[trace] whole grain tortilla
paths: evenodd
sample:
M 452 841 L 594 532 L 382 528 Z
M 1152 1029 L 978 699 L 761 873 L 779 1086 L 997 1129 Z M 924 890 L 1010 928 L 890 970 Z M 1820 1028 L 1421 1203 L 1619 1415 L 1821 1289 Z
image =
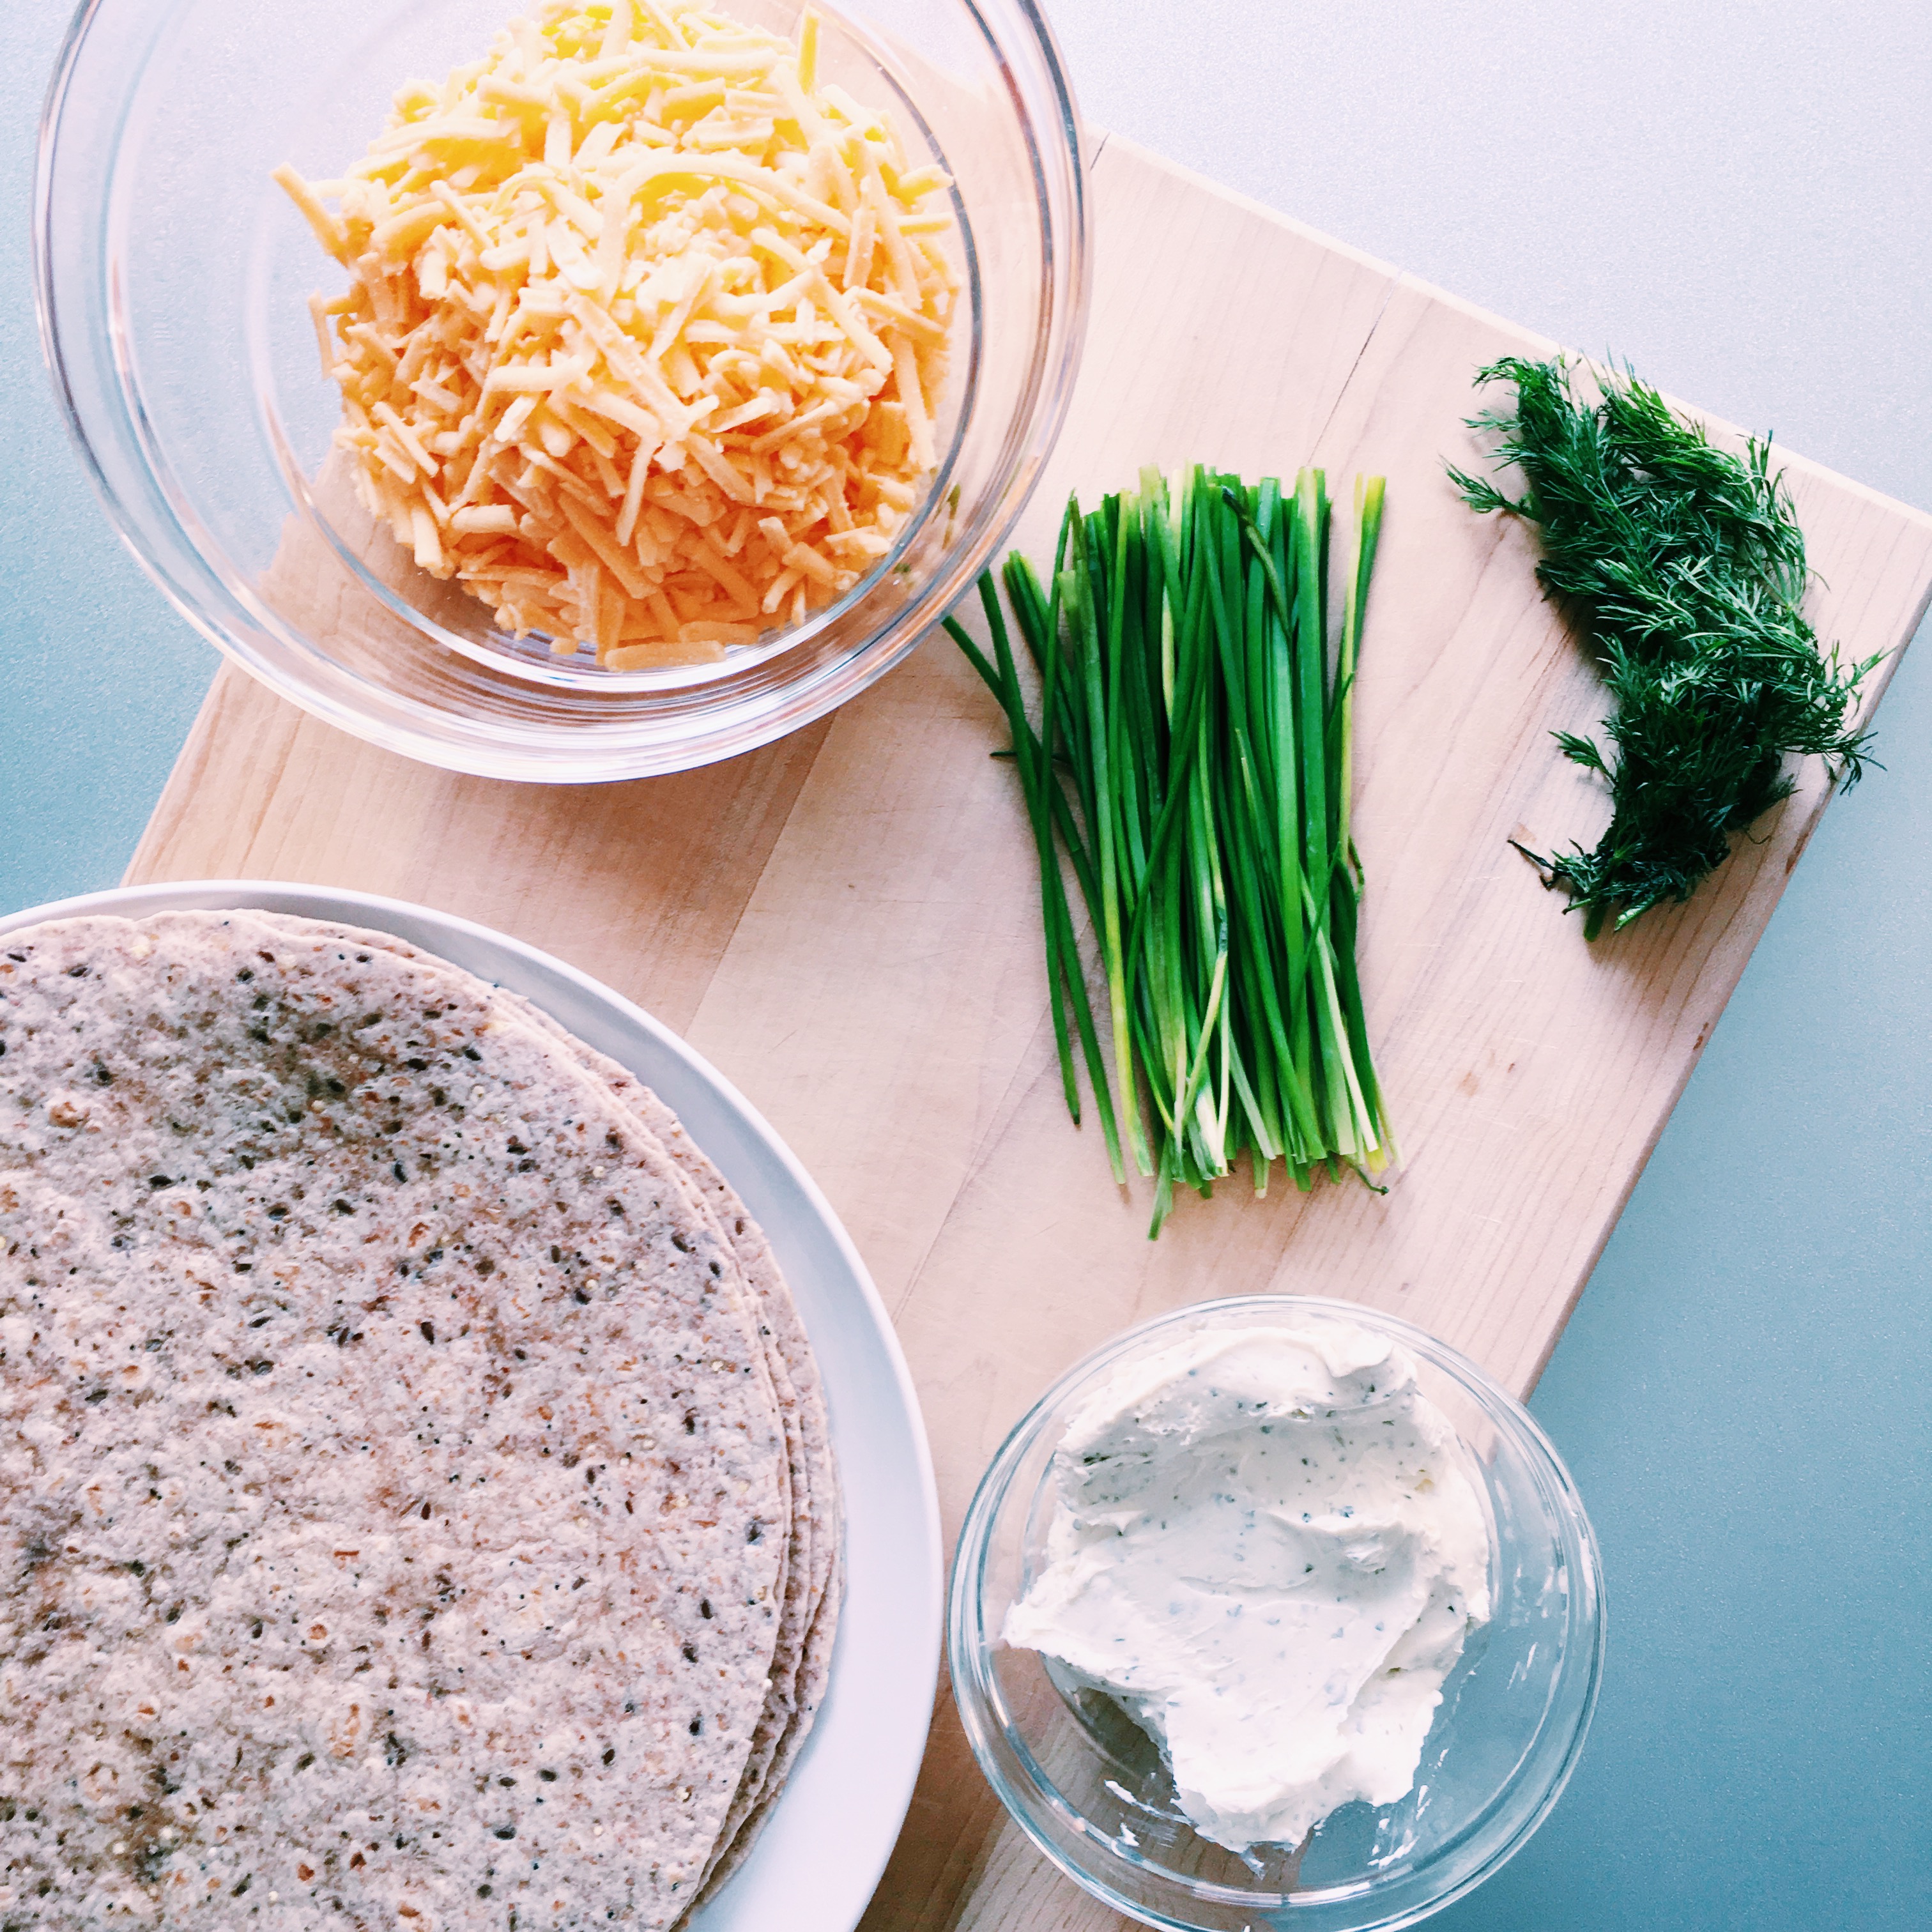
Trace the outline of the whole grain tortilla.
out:
M 810 1731 L 829 1678 L 839 1604 L 838 1490 L 821 1390 L 808 1339 L 768 1241 L 721 1173 L 692 1140 L 674 1114 L 629 1070 L 578 1040 L 522 996 L 487 982 L 391 934 L 284 915 L 251 912 L 247 917 L 288 933 L 344 946 L 387 950 L 456 984 L 468 1000 L 488 1000 L 506 1018 L 536 1028 L 624 1102 L 657 1138 L 680 1174 L 701 1196 L 756 1294 L 794 1462 L 794 1514 L 789 1575 L 765 1708 L 760 1714 L 741 1781 L 702 1879 L 699 1903 L 712 1896 L 747 1856 L 782 1791 L 786 1775 Z
M 320 937 L 340 946 L 392 951 L 424 969 L 460 982 L 464 998 L 489 1001 L 512 1022 L 536 1027 L 575 1066 L 592 1073 L 627 1104 L 664 1145 L 665 1129 L 675 1144 L 665 1149 L 695 1199 L 706 1180 L 722 1192 L 731 1210 L 730 1223 L 719 1230 L 745 1266 L 760 1300 L 760 1327 L 791 1454 L 794 1513 L 780 1621 L 769 1675 L 770 1685 L 738 1788 L 699 1883 L 703 1884 L 734 1840 L 756 1804 L 780 1744 L 800 1724 L 797 1683 L 808 1635 L 816 1624 L 829 1644 L 830 1625 L 818 1624 L 818 1611 L 835 1556 L 830 1524 L 814 1534 L 818 1514 L 810 1501 L 814 1468 L 823 1490 L 831 1483 L 830 1450 L 822 1402 L 802 1325 L 766 1243 L 712 1164 L 696 1149 L 674 1114 L 625 1068 L 577 1040 L 540 1009 L 506 988 L 495 988 L 393 934 L 289 915 L 252 913 L 248 917 L 291 934 Z M 778 1334 L 782 1329 L 808 1382 L 810 1413 L 802 1412 Z M 708 1189 L 697 1210 L 717 1224 Z M 808 1728 L 815 1696 L 803 1716 Z
M 822 1688 L 802 1707 L 796 1688 L 808 1641 L 818 1638 L 808 1683 L 818 1684 L 826 1670 L 836 1615 L 836 1597 L 829 1617 L 820 1610 L 832 1559 L 831 1538 L 820 1530 L 824 1570 L 812 1563 L 813 1511 L 808 1492 L 814 1471 L 822 1469 L 821 1488 L 832 1486 L 829 1433 L 808 1342 L 769 1246 L 715 1168 L 692 1143 L 674 1114 L 626 1069 L 576 1039 L 534 1004 L 388 934 L 252 910 L 227 916 L 236 928 L 258 929 L 333 952 L 339 964 L 356 955 L 388 953 L 410 963 L 433 997 L 472 1012 L 490 1012 L 490 1030 L 536 1029 L 547 1048 L 562 1052 L 574 1069 L 595 1078 L 641 1122 L 658 1159 L 655 1164 L 660 1178 L 684 1191 L 689 1211 L 741 1260 L 758 1264 L 757 1283 L 742 1270 L 763 1305 L 753 1312 L 786 1437 L 786 1484 L 790 1523 L 772 1596 L 781 1606 L 763 1707 L 756 1721 L 741 1779 L 713 1847 L 691 1890 L 705 1888 L 729 1850 L 742 1861 L 780 1787 L 774 1782 L 758 1803 L 774 1760 L 789 1742 L 787 1765 L 814 1715 Z M 802 1414 L 774 1323 L 790 1336 L 808 1383 L 810 1414 Z M 707 1174 L 735 1210 L 733 1230 L 721 1227 L 707 1194 L 697 1184 Z M 680 1148 L 668 1148 L 656 1130 L 663 1125 L 673 1130 Z
M 740 1792 L 777 1635 L 788 1538 L 784 1435 L 735 1254 L 699 1216 L 654 1138 L 538 1036 L 394 954 L 350 952 L 225 915 L 65 921 L 10 936 L 0 956 L 0 1767 L 10 1804 L 4 1881 L 46 1928 L 214 1923 L 200 1901 L 276 1893 L 278 1924 L 441 1931 L 503 1924 L 512 1905 L 556 1926 L 667 1926 L 689 1904 Z
M 769 1243 L 728 1182 L 656 1094 L 627 1069 L 575 1037 L 521 994 L 485 983 L 391 934 L 265 913 L 253 916 L 290 932 L 321 934 L 342 944 L 385 949 L 459 979 L 473 997 L 479 989 L 502 1010 L 538 1028 L 632 1109 L 708 1205 L 757 1298 L 793 1456 L 794 1518 L 791 1564 L 767 1696 L 740 1784 L 700 1883 L 700 1903 L 713 1895 L 748 1854 L 811 1729 L 828 1678 L 838 1614 L 839 1521 L 837 1482 L 821 1387 L 806 1334 Z
M 793 1648 L 790 1628 L 781 1637 L 779 1652 L 790 1652 L 790 1669 L 775 1656 L 772 1694 L 759 1724 L 750 1756 L 696 1903 L 705 1903 L 747 1857 L 783 1787 L 785 1776 L 812 1726 L 827 1678 L 838 1621 L 840 1569 L 838 1492 L 821 1386 L 806 1333 L 768 1240 L 722 1173 L 694 1143 L 674 1113 L 630 1071 L 572 1036 L 519 995 L 499 988 L 498 1002 L 542 1024 L 633 1108 L 710 1205 L 758 1299 L 774 1348 L 773 1378 L 787 1378 L 794 1392 L 803 1447 L 802 1495 L 794 1522 L 810 1561 L 808 1587 L 787 1594 L 788 1612 L 796 1596 L 800 1624 Z
M 810 1369 L 812 1413 L 804 1417 L 776 1328 L 784 1325 L 797 1341 L 796 1352 L 809 1369 L 809 1349 L 781 1276 L 772 1263 L 746 1282 L 756 1298 L 756 1323 L 785 1433 L 791 1513 L 778 1628 L 769 1674 L 770 1683 L 736 1797 L 707 1867 L 716 1862 L 748 1804 L 744 1781 L 761 1781 L 776 1740 L 776 1728 L 793 1709 L 793 1690 L 804 1639 L 823 1594 L 824 1576 L 814 1563 L 809 1488 L 813 1467 L 830 1464 L 822 1402 L 818 1397 L 815 1369 Z M 736 1235 L 724 1228 L 697 1184 L 693 1158 L 715 1174 L 670 1113 L 622 1067 L 574 1037 L 536 1005 L 390 933 L 252 909 L 232 916 L 293 938 L 352 951 L 392 952 L 448 988 L 448 997 L 474 1006 L 487 1006 L 506 1023 L 541 1031 L 548 1050 L 561 1052 L 575 1070 L 590 1073 L 632 1110 L 669 1163 L 669 1170 L 688 1198 L 691 1210 L 743 1262 L 746 1251 L 764 1246 L 754 1226 L 743 1218 Z M 646 1097 L 661 1118 L 674 1128 L 684 1152 L 668 1149 L 636 1102 L 638 1095 Z M 802 1436 L 806 1426 L 815 1428 L 814 1448 L 808 1453 Z

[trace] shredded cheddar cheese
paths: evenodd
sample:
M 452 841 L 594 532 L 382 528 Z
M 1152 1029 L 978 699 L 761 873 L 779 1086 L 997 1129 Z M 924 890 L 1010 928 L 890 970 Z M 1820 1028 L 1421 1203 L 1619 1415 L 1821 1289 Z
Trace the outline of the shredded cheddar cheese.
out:
M 888 553 L 936 464 L 935 416 L 959 282 L 944 245 L 953 224 L 944 173 L 910 161 L 891 122 L 818 77 L 819 25 L 808 13 L 794 44 L 684 0 L 556 0 L 536 19 L 513 21 L 483 60 L 398 93 L 388 126 L 340 182 L 310 184 L 286 166 L 275 176 L 351 280 L 346 297 L 310 302 L 326 368 L 344 396 L 338 441 L 352 452 L 363 500 L 429 572 L 460 580 L 516 635 L 547 634 L 560 655 L 587 646 L 614 669 L 713 658 L 842 595 Z

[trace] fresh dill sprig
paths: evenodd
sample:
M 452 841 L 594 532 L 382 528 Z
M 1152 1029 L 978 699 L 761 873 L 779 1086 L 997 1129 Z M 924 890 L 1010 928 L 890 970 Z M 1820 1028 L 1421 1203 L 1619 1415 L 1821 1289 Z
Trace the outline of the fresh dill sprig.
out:
M 1684 900 L 1728 856 L 1732 839 L 1794 789 L 1787 758 L 1818 754 L 1849 790 L 1868 761 L 1868 735 L 1850 726 L 1859 683 L 1880 656 L 1847 667 L 1823 651 L 1800 608 L 1809 582 L 1804 541 L 1782 478 L 1769 470 L 1769 442 L 1751 440 L 1743 458 L 1718 448 L 1632 374 L 1599 371 L 1600 401 L 1578 400 L 1568 363 L 1508 358 L 1478 372 L 1478 383 L 1512 382 L 1516 406 L 1478 414 L 1468 426 L 1499 436 L 1496 460 L 1516 466 L 1528 487 L 1519 499 L 1451 466 L 1450 477 L 1475 511 L 1512 512 L 1539 526 L 1543 551 L 1538 579 L 1579 621 L 1598 654 L 1617 710 L 1603 727 L 1610 748 L 1571 734 L 1556 734 L 1564 754 L 1609 782 L 1614 816 L 1596 849 L 1528 857 L 1569 892 L 1593 939 L 1610 918 L 1618 930 L 1660 902 Z
M 1330 571 L 1331 506 L 1321 471 L 1304 470 L 1291 493 L 1196 467 L 1168 482 L 1156 472 L 1089 513 L 1069 502 L 1046 585 L 1017 553 L 1003 567 L 1007 605 L 1039 678 L 1040 723 L 1030 718 L 1010 632 L 990 575 L 980 580 L 991 657 L 951 617 L 945 626 L 1004 708 L 1039 859 L 1050 1007 L 1067 1106 L 1078 1121 L 1077 1042 L 1117 1180 L 1132 1166 L 1154 1181 L 1151 1234 L 1158 1233 L 1179 1186 L 1207 1194 L 1245 1151 L 1257 1193 L 1279 1159 L 1301 1189 L 1352 1168 L 1372 1186 L 1394 1154 L 1370 1055 L 1354 956 L 1361 874 L 1349 832 L 1352 688 L 1384 500 L 1381 478 L 1361 479 L 1343 530 L 1352 541 Z M 1064 874 L 1070 870 L 1086 905 L 1106 1006 L 1096 1025 Z M 1329 624 L 1330 579 L 1342 572 L 1340 626 Z

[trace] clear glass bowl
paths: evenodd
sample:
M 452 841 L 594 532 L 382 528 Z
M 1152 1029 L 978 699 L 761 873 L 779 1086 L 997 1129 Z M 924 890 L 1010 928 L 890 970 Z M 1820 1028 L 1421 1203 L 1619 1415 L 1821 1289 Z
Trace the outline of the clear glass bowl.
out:
M 1065 413 L 1084 326 L 1087 238 L 1076 113 L 1050 32 L 1031 0 L 850 0 L 822 13 L 820 72 L 893 112 L 904 140 L 952 174 L 965 292 L 940 418 L 938 479 L 893 552 L 842 599 L 795 629 L 707 666 L 616 674 L 500 635 L 486 607 L 424 572 L 359 509 L 328 454 L 338 397 L 320 368 L 307 297 L 344 284 L 270 172 L 286 160 L 314 179 L 336 176 L 380 129 L 394 88 L 477 57 L 519 6 L 508 0 L 84 0 L 70 29 L 43 113 L 34 242 L 43 340 L 56 383 L 109 510 L 133 550 L 187 617 L 238 663 L 315 715 L 385 747 L 451 769 L 529 781 L 604 781 L 680 770 L 748 751 L 821 715 L 890 670 L 968 586 L 1004 538 L 1037 476 Z M 798 0 L 725 0 L 738 18 L 787 32 L 796 26 Z
M 1567 1470 L 1527 1411 L 1475 1365 L 1408 1323 L 1354 1304 L 1266 1295 L 1198 1304 L 1133 1329 L 1088 1357 L 1052 1388 L 1007 1438 L 980 1484 L 960 1538 L 950 1590 L 949 1660 L 956 1700 L 980 1766 L 1018 1825 L 1060 1869 L 1113 1908 L 1174 1932 L 1258 1932 L 1264 1924 L 1298 1932 L 1358 1932 L 1412 1924 L 1481 1882 L 1524 1844 L 1552 1807 L 1577 1760 L 1597 1696 L 1605 1632 L 1600 1563 L 1594 1535 Z M 1444 1689 L 1411 1793 L 1390 1807 L 1351 1804 L 1330 1815 L 1300 1848 L 1255 1848 L 1243 1857 L 1198 1836 L 1179 1810 L 1166 1766 L 1147 1736 L 1107 1697 L 1062 1682 L 1036 1652 L 1005 1646 L 999 1636 L 1009 1608 L 1039 1569 L 1052 1497 L 1050 1462 L 1070 1418 L 1101 1374 L 1197 1330 L 1275 1326 L 1288 1321 L 1356 1324 L 1392 1336 L 1415 1358 L 1420 1388 L 1460 1431 L 1484 1479 L 1496 1526 L 1491 1622 L 1474 1634 Z

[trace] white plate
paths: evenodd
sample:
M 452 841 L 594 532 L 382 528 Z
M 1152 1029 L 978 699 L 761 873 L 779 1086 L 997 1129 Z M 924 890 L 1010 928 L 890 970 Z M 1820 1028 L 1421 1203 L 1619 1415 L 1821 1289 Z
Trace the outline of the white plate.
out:
M 536 1002 L 572 1032 L 633 1071 L 660 1094 L 746 1202 L 772 1244 L 811 1337 L 826 1392 L 845 1508 L 845 1592 L 826 1697 L 756 1851 L 692 1927 L 710 1932 L 851 1932 L 869 1900 L 902 1822 L 926 1741 L 936 1683 L 942 1599 L 942 1535 L 931 1460 L 915 1391 L 884 1306 L 860 1258 L 822 1194 L 768 1125 L 729 1082 L 652 1016 L 562 962 L 488 928 L 403 902 L 316 886 L 221 880 L 129 888 L 88 895 L 0 918 L 0 934 L 54 917 L 255 908 L 390 932 Z

